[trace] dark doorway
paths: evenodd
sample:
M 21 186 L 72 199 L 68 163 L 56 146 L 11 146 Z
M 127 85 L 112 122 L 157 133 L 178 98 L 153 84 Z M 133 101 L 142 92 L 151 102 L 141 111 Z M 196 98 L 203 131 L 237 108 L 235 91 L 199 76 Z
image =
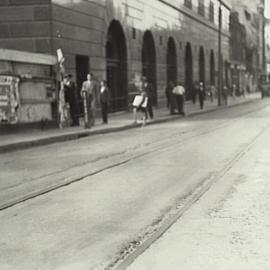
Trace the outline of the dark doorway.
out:
M 83 103 L 80 93 L 83 81 L 85 81 L 88 73 L 89 73 L 89 57 L 84 55 L 76 55 L 76 60 L 75 58 L 76 65 L 76 69 L 77 87 L 78 104 L 79 110 L 79 114 L 82 115 L 84 114 Z
M 168 41 L 167 52 L 167 85 L 170 81 L 171 82 L 177 83 L 177 58 L 175 42 L 171 36 Z
M 204 83 L 205 86 L 205 60 L 204 51 L 203 47 L 200 47 L 199 56 L 199 81 Z
M 107 79 L 109 88 L 111 92 L 110 110 L 113 112 L 117 111 L 126 110 L 127 108 L 127 52 L 125 36 L 122 28 L 119 22 L 114 20 L 112 21 L 108 30 L 106 48 L 107 75 Z
M 191 99 L 192 95 L 192 91 L 194 91 L 193 82 L 193 61 L 191 45 L 192 44 L 188 43 L 186 44 L 185 53 L 185 79 L 186 97 L 187 99 Z
M 210 57 L 210 83 L 211 85 L 215 85 L 215 63 L 214 52 L 215 51 L 211 50 Z
M 153 35 L 150 31 L 146 31 L 144 34 L 143 38 L 142 55 L 142 75 L 147 77 L 148 81 L 153 85 L 155 91 L 154 92 L 153 101 L 154 105 L 157 105 L 157 94 L 156 87 L 157 89 L 156 78 L 156 53 Z

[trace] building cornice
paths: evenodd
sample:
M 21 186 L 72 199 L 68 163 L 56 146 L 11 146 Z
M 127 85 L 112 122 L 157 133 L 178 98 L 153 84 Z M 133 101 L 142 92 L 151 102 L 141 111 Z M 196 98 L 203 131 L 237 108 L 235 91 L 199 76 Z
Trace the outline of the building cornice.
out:
M 195 16 L 192 11 L 187 8 L 179 8 L 165 0 L 157 0 L 160 2 L 178 11 L 178 12 L 183 14 L 191 18 L 199 23 L 203 24 L 203 25 L 208 27 L 217 32 L 218 32 L 218 26 L 211 22 L 206 20 L 203 16 L 202 18 L 199 14 L 195 14 L 199 16 Z M 223 28 L 222 33 L 223 35 L 229 37 L 230 37 L 230 35 L 229 31 L 225 31 Z M 223 2 L 224 0 L 222 2 L 222 4 L 225 6 Z

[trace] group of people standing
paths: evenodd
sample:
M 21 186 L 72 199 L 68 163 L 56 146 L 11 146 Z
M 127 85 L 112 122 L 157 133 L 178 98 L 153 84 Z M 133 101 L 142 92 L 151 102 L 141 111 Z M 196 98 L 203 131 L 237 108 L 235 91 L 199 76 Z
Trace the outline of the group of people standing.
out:
M 174 82 L 170 81 L 167 86 L 165 90 L 166 95 L 167 99 L 167 106 L 170 110 L 170 114 L 175 114 L 175 110 L 177 109 L 179 114 L 183 115 L 184 116 L 185 115 L 184 110 L 185 92 L 186 92 L 181 82 L 178 82 L 176 85 Z M 199 100 L 200 109 L 204 109 L 204 103 L 206 96 L 206 91 L 205 86 L 203 82 L 198 82 L 191 90 L 191 99 L 194 105 L 196 102 L 197 96 Z M 213 101 L 214 91 L 214 90 L 211 86 L 209 93 L 211 101 Z
M 175 110 L 177 108 L 179 114 L 185 116 L 184 108 L 185 92 L 186 92 L 181 82 L 178 82 L 176 85 L 174 82 L 170 81 L 167 86 L 165 90 L 166 98 L 167 96 L 167 106 L 170 110 L 170 114 L 172 114 L 172 115 L 176 113 Z
M 59 108 L 60 128 L 71 126 L 79 126 L 79 94 L 83 100 L 84 108 L 85 123 L 85 127 L 89 128 L 95 124 L 96 111 L 96 107 L 99 102 L 101 108 L 103 123 L 106 124 L 108 123 L 108 107 L 110 98 L 109 91 L 106 81 L 102 80 L 100 83 L 96 80 L 94 78 L 92 74 L 87 74 L 86 81 L 83 82 L 82 87 L 80 93 L 79 93 L 75 84 L 72 80 L 72 75 L 68 74 L 69 75 L 65 75 L 62 84 L 59 94 Z
M 95 124 L 96 112 L 97 104 L 100 104 L 103 123 L 108 124 L 108 113 L 110 98 L 110 92 L 106 81 L 104 79 L 100 82 L 94 78 L 93 74 L 89 73 L 86 79 L 82 84 L 80 92 L 78 91 L 76 86 L 72 79 L 72 75 L 69 74 L 64 76 L 63 83 L 59 93 L 59 104 L 60 126 L 62 128 L 66 126 L 79 126 L 79 94 L 83 100 L 85 127 L 89 128 Z M 153 109 L 155 94 L 155 89 L 145 76 L 142 76 L 138 85 L 138 93 L 137 98 L 140 97 L 138 102 L 133 101 L 133 106 L 134 122 L 137 123 L 138 112 L 143 112 L 143 124 L 144 126 L 148 118 L 153 119 L 154 116 Z M 170 81 L 167 86 L 165 91 L 167 99 L 167 106 L 170 110 L 170 114 L 176 114 L 176 108 L 178 114 L 185 116 L 184 108 L 185 94 L 186 91 L 181 82 L 176 83 Z M 191 91 L 191 100 L 195 105 L 198 96 L 200 109 L 204 109 L 204 102 L 207 94 L 210 93 L 210 98 L 213 102 L 214 91 L 215 92 L 214 86 L 206 93 L 204 82 L 198 82 Z

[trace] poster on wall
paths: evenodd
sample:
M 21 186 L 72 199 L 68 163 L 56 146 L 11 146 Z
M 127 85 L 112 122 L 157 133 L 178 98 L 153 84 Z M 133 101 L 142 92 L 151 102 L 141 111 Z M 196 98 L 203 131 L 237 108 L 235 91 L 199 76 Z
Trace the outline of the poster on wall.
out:
M 14 124 L 18 122 L 18 109 L 20 104 L 19 93 L 19 79 L 18 77 L 10 76 L 0 75 L 0 123 L 5 123 Z

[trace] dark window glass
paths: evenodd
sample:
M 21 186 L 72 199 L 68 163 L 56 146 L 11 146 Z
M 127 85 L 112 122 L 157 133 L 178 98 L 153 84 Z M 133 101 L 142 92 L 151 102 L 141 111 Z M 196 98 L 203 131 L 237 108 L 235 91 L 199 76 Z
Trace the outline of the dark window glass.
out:
M 185 0 L 184 2 L 185 6 L 191 9 L 192 9 L 192 0 Z

